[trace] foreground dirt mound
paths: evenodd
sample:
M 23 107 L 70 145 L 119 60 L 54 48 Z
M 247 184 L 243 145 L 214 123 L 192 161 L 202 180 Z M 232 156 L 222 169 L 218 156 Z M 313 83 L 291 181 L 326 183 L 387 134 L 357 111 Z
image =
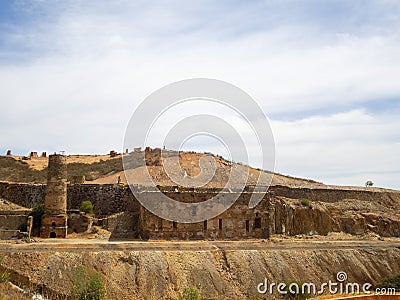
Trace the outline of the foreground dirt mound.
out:
M 22 283 L 39 286 L 65 295 L 69 293 L 72 287 L 73 274 L 76 267 L 82 265 L 91 270 L 98 270 L 102 275 L 107 287 L 107 299 L 177 299 L 185 287 L 196 286 L 201 290 L 202 299 L 245 299 L 258 294 L 256 286 L 266 278 L 271 282 L 287 282 L 293 280 L 312 283 L 319 285 L 330 280 L 335 281 L 337 272 L 346 272 L 349 282 L 375 284 L 384 277 L 400 271 L 400 243 L 373 241 L 362 243 L 354 240 L 345 242 L 333 241 L 321 243 L 308 241 L 300 242 L 259 242 L 253 249 L 247 242 L 239 243 L 225 242 L 225 248 L 219 248 L 217 244 L 198 242 L 200 248 L 208 249 L 199 251 L 187 249 L 180 244 L 158 245 L 148 244 L 150 248 L 131 251 L 105 250 L 103 245 L 94 251 L 74 250 L 72 245 L 62 250 L 51 251 L 51 245 L 45 245 L 46 251 L 28 252 L 3 251 L 4 258 L 2 266 L 10 272 L 12 278 Z M 122 248 L 123 244 L 113 246 L 109 244 L 108 248 Z M 239 249 L 233 249 L 232 244 L 236 245 Z

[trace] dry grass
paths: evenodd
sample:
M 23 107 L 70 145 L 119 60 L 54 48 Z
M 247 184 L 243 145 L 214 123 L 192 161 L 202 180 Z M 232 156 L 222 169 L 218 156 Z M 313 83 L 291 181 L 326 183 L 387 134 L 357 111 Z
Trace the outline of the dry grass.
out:
M 70 155 L 68 156 L 67 157 L 67 162 L 68 164 L 75 163 L 86 164 L 90 164 L 97 163 L 101 161 L 106 161 L 110 159 L 111 159 L 110 155 Z M 28 165 L 30 169 L 39 171 L 43 170 L 47 168 L 48 162 L 48 157 L 43 157 L 31 158 L 27 160 L 22 159 L 25 157 L 21 156 L 10 156 L 13 158 L 18 161 L 23 161 Z

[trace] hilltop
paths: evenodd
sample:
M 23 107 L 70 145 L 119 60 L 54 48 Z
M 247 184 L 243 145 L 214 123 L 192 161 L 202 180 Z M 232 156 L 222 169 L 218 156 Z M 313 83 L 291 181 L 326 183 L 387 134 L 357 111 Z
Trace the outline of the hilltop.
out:
M 207 157 L 215 160 L 216 171 L 214 176 L 210 182 L 205 186 L 210 187 L 220 187 L 225 185 L 232 167 L 233 166 L 237 167 L 243 176 L 249 171 L 249 179 L 246 185 L 254 185 L 260 175 L 269 178 L 273 175 L 272 185 L 280 185 L 300 187 L 308 187 L 323 186 L 323 184 L 312 180 L 292 177 L 261 170 L 228 161 L 222 157 L 217 155 L 191 152 L 179 152 L 179 162 L 184 172 L 190 176 L 197 176 L 201 171 L 199 163 L 202 157 Z M 86 183 L 102 184 L 111 183 L 117 183 L 119 177 L 121 183 L 126 183 L 121 154 L 115 155 L 67 155 L 68 169 L 68 175 L 69 179 L 75 176 L 85 176 Z M 46 183 L 48 157 L 0 156 L 0 181 L 31 183 Z M 167 175 L 163 167 L 160 153 L 160 149 L 152 149 L 146 152 L 146 165 L 155 183 L 161 186 L 167 186 L 176 185 Z M 129 172 L 133 172 L 140 182 L 143 176 L 144 166 L 134 166 Z M 173 170 L 177 172 L 180 170 Z

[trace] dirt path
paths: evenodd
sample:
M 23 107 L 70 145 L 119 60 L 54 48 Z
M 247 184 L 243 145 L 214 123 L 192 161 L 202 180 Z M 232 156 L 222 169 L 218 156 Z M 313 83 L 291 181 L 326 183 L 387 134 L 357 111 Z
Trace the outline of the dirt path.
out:
M 252 240 L 246 241 L 153 241 L 146 242 L 140 241 L 121 241 L 95 240 L 85 239 L 67 240 L 56 239 L 54 240 L 41 240 L 40 242 L 19 244 L 0 244 L 0 252 L 77 252 L 88 251 L 92 252 L 111 251 L 198 251 L 221 250 L 324 250 L 359 249 L 383 249 L 396 248 L 400 249 L 400 241 L 364 241 L 356 240 L 334 241 L 281 241 L 277 242 L 265 241 L 256 241 Z

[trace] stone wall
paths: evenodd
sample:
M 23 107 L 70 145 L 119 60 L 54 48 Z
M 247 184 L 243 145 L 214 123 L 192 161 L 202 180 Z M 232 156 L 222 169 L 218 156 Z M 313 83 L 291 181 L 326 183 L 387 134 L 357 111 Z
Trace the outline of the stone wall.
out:
M 399 199 L 400 197 L 400 193 L 396 191 L 382 191 L 354 189 L 344 187 L 330 188 L 294 188 L 280 185 L 270 187 L 269 191 L 273 193 L 274 196 L 281 196 L 294 199 L 308 199 L 311 201 L 334 202 L 341 201 L 347 199 L 355 199 L 367 201 L 390 201 L 394 198 Z
M 68 186 L 68 196 L 67 203 L 68 209 L 78 209 L 83 200 L 90 200 L 94 205 L 96 215 L 101 216 L 105 216 L 124 211 L 139 211 L 139 206 L 128 186 L 124 185 L 110 184 L 74 184 Z M 390 203 L 396 203 L 400 198 L 400 193 L 396 191 L 379 191 L 340 189 L 326 189 L 318 188 L 314 189 L 304 188 L 294 188 L 282 186 L 272 186 L 269 190 L 273 196 L 281 196 L 294 199 L 299 199 L 306 198 L 311 201 L 334 202 L 341 201 L 345 199 L 356 199 L 360 200 Z M 46 186 L 41 184 L 29 184 L 0 182 L 0 197 L 11 201 L 17 204 L 28 208 L 32 208 L 39 204 L 44 203 L 45 189 Z M 184 202 L 203 201 L 209 198 L 219 190 L 214 189 L 179 189 L 179 191 L 174 187 L 166 187 L 162 189 L 167 195 Z
M 132 193 L 128 187 L 110 184 L 101 185 L 95 184 L 79 184 L 75 185 L 68 185 L 67 192 L 67 209 L 78 209 L 83 201 L 88 200 L 93 203 L 96 216 L 105 216 L 124 211 L 139 211 L 139 204 L 135 199 Z M 38 205 L 44 203 L 46 185 L 38 184 L 27 184 L 0 182 L 0 197 L 8 200 L 14 203 L 28 208 L 32 208 Z
M 248 204 L 250 190 L 246 190 L 233 205 L 230 209 L 219 216 L 204 222 L 189 224 L 176 223 L 166 220 L 162 220 L 142 207 L 126 185 L 108 184 L 73 184 L 68 186 L 68 209 L 78 209 L 83 200 L 90 200 L 93 204 L 96 217 L 104 220 L 100 224 L 111 231 L 115 237 L 125 237 L 161 238 L 198 239 L 206 238 L 215 239 L 224 238 L 231 239 L 251 237 L 265 237 L 270 233 L 294 235 L 299 234 L 326 234 L 333 231 L 341 231 L 353 234 L 360 234 L 371 231 L 383 236 L 400 236 L 400 220 L 396 217 L 383 215 L 377 211 L 373 210 L 362 212 L 353 209 L 349 211 L 343 208 L 339 208 L 335 212 L 333 208 L 349 202 L 345 199 L 356 199 L 379 205 L 383 205 L 388 209 L 396 210 L 400 201 L 400 193 L 396 191 L 356 190 L 344 188 L 340 189 L 323 189 L 293 188 L 281 186 L 274 186 L 269 189 L 273 200 L 269 210 L 266 196 L 255 209 L 249 209 Z M 0 182 L 0 197 L 29 208 L 44 202 L 45 185 L 8 183 Z M 162 187 L 163 192 L 168 196 L 176 200 L 184 202 L 195 202 L 204 201 L 217 194 L 220 190 L 212 189 L 177 189 L 177 187 Z M 298 200 L 292 201 L 290 199 L 301 199 L 306 198 L 313 202 L 312 207 L 302 206 Z M 269 220 L 270 228 L 266 228 Z
M 226 211 L 214 218 L 202 222 L 192 223 L 179 223 L 162 219 L 143 208 L 141 214 L 141 228 L 142 238 L 161 238 L 168 239 L 172 238 L 183 239 L 233 239 L 248 238 L 252 237 L 257 238 L 269 238 L 269 219 L 268 206 L 269 198 L 267 194 L 256 208 L 250 209 L 247 205 L 252 194 L 248 193 L 242 193 L 234 204 Z M 182 199 L 186 199 L 193 200 L 197 194 L 193 192 L 182 192 L 171 195 L 175 200 Z
M 101 226 L 111 232 L 112 234 L 110 238 L 112 239 L 127 238 L 138 238 L 140 234 L 139 229 L 139 219 L 140 217 L 139 212 L 121 212 L 116 214 L 115 214 L 103 219 L 99 219 L 95 225 Z

